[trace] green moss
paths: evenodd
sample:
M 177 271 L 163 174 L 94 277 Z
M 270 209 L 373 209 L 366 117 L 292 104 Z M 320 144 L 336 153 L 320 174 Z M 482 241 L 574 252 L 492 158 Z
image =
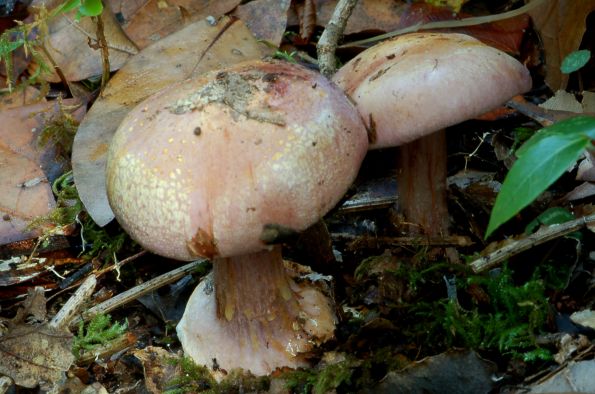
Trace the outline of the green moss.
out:
M 411 308 L 418 320 L 416 331 L 426 330 L 426 345 L 442 347 L 461 346 L 476 349 L 498 351 L 504 354 L 527 361 L 552 358 L 548 350 L 540 348 L 536 342 L 536 337 L 544 331 L 550 310 L 546 294 L 546 284 L 537 271 L 531 279 L 522 284 L 514 284 L 512 270 L 504 268 L 497 276 L 470 276 L 458 289 L 463 290 L 471 285 L 477 286 L 484 291 L 489 301 L 486 305 L 474 305 L 466 310 L 455 300 L 442 300 L 432 303 L 421 303 Z
M 75 134 L 78 128 L 79 122 L 72 116 L 72 112 L 77 109 L 80 105 L 72 106 L 65 106 L 60 98 L 59 101 L 59 110 L 57 114 L 50 113 L 45 114 L 44 125 L 38 137 L 38 145 L 45 146 L 51 142 L 57 148 L 57 157 L 66 160 L 70 157 Z
M 185 356 L 181 358 L 173 358 L 168 360 L 169 365 L 180 366 L 181 372 L 177 376 L 166 384 L 166 389 L 163 394 L 180 394 L 204 392 L 207 393 L 215 393 L 215 388 L 217 384 L 206 367 L 196 365 L 191 358 Z
M 72 350 L 74 355 L 78 356 L 81 351 L 89 351 L 107 343 L 108 342 L 119 337 L 125 333 L 128 327 L 127 323 L 119 323 L 117 322 L 112 324 L 110 315 L 97 315 L 85 326 L 84 322 L 80 321 L 77 335 L 74 337 Z
M 356 360 L 348 358 L 346 360 L 327 365 L 319 369 L 304 369 L 289 371 L 283 374 L 282 377 L 286 383 L 286 387 L 296 393 L 305 393 L 322 394 L 337 389 L 342 386 L 351 386 L 351 379 L 354 372 L 359 365 Z
M 56 207 L 47 215 L 38 217 L 31 221 L 28 226 L 29 230 L 38 228 L 42 230 L 42 234 L 39 238 L 39 242 L 43 245 L 48 243 L 53 235 L 59 234 L 64 227 L 77 223 L 80 225 L 80 233 L 83 249 L 80 255 L 89 260 L 103 253 L 106 261 L 115 260 L 115 256 L 123 247 L 134 243 L 122 229 L 118 227 L 115 231 L 111 231 L 106 227 L 99 227 L 85 211 L 75 186 L 72 171 L 68 171 L 58 178 L 52 185 L 52 189 L 56 197 Z
M 195 364 L 191 358 L 185 356 L 181 358 L 173 358 L 168 360 L 168 364 L 180 367 L 180 373 L 173 379 L 166 384 L 166 389 L 163 394 L 186 394 L 195 393 L 226 394 L 248 392 L 260 392 L 268 390 L 270 382 L 268 377 L 257 377 L 251 374 L 241 370 L 231 370 L 224 379 L 218 384 L 215 380 L 207 367 Z

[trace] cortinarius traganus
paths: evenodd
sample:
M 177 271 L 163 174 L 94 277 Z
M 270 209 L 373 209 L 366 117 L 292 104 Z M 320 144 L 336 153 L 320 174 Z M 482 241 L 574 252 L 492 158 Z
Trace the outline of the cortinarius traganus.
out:
M 279 246 L 273 246 L 288 232 L 299 232 L 316 222 L 338 202 L 354 179 L 368 147 L 367 133 L 358 113 L 341 90 L 318 74 L 303 67 L 287 63 L 258 61 L 243 63 L 227 69 L 208 73 L 165 90 L 140 103 L 122 122 L 110 147 L 107 171 L 107 183 L 110 205 L 123 228 L 146 249 L 161 255 L 182 260 L 206 257 L 213 260 L 214 271 L 211 279 L 203 281 L 192 295 L 178 329 L 185 352 L 197 362 L 210 367 L 215 364 L 223 369 L 242 368 L 260 375 L 269 373 L 277 367 L 305 365 L 304 355 L 315 345 L 333 336 L 334 312 L 328 300 L 314 287 L 296 284 L 288 275 L 283 263 Z
M 525 92 L 531 88 L 531 78 L 527 69 L 514 58 L 467 35 L 452 33 L 413 33 L 387 40 L 364 51 L 344 65 L 332 79 L 354 100 L 371 134 L 370 149 L 399 146 L 398 182 L 400 202 L 406 221 L 415 225 L 417 230 L 411 232 L 434 237 L 446 235 L 448 228 L 448 214 L 446 204 L 446 144 L 444 128 L 478 116 L 502 104 L 515 95 Z

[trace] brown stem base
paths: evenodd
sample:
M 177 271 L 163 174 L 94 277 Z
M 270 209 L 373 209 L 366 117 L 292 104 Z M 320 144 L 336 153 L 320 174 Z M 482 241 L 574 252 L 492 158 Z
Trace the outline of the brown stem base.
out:
M 446 163 L 447 159 L 445 131 L 441 130 L 402 146 L 399 148 L 398 169 L 398 174 L 397 178 L 401 211 L 405 217 L 407 225 L 407 235 L 426 235 L 430 237 L 438 237 L 448 235 L 449 220 L 446 196 L 446 178 L 447 172 Z
M 272 251 L 262 252 L 231 258 L 214 259 L 213 275 L 199 285 L 190 298 L 183 317 L 178 326 L 178 334 L 186 353 L 198 363 L 214 369 L 220 368 L 226 370 L 242 368 L 258 375 L 266 375 L 280 367 L 298 367 L 307 365 L 306 356 L 316 344 L 331 338 L 334 330 L 335 318 L 328 299 L 316 288 L 305 283 L 296 284 L 290 277 L 282 259 L 280 247 L 275 247 Z

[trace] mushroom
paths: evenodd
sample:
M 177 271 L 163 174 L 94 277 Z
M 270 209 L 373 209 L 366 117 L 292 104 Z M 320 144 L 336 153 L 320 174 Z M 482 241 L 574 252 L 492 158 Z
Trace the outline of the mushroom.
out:
M 368 148 L 367 134 L 358 112 L 341 90 L 317 73 L 300 66 L 281 62 L 253 61 L 205 74 L 157 93 L 138 105 L 121 123 L 110 146 L 107 170 L 107 188 L 110 204 L 121 226 L 145 248 L 157 254 L 180 260 L 188 260 L 205 257 L 213 260 L 213 273 L 193 292 L 177 330 L 185 352 L 198 363 L 222 371 L 239 367 L 261 376 L 283 366 L 295 367 L 306 365 L 308 353 L 315 345 L 333 337 L 335 317 L 331 303 L 321 291 L 308 283 L 293 280 L 284 264 L 279 243 L 287 236 L 303 230 L 316 222 L 337 203 L 354 179 Z
M 446 141 L 444 128 L 478 116 L 502 104 L 511 97 L 529 90 L 531 86 L 531 78 L 526 68 L 514 58 L 467 35 L 451 33 L 417 33 L 400 36 L 383 42 L 364 51 L 344 65 L 332 78 L 355 102 L 369 131 L 371 149 L 399 146 L 398 173 L 399 199 L 406 222 L 413 224 L 410 234 L 424 234 L 430 238 L 445 236 L 448 232 L 448 211 L 446 203 Z

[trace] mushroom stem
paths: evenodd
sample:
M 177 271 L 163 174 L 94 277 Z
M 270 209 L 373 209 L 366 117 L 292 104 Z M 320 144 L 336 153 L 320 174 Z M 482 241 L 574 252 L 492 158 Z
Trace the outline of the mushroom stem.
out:
M 399 195 L 401 210 L 408 225 L 408 235 L 424 235 L 434 238 L 448 235 L 449 220 L 447 204 L 446 181 L 447 170 L 446 165 L 447 156 L 445 130 L 440 130 L 431 134 L 399 147 L 398 164 L 398 175 Z
M 306 280 L 294 281 L 293 276 L 297 277 L 296 268 L 282 261 L 281 246 L 276 246 L 270 251 L 265 251 L 228 258 L 215 258 L 213 273 L 201 282 L 190 298 L 184 315 L 177 328 L 183 346 L 196 363 L 211 367 L 217 378 L 221 378 L 219 372 L 236 368 L 249 370 L 256 375 L 265 375 L 280 367 L 301 367 L 307 365 L 307 358 L 316 345 L 332 338 L 336 321 L 331 301 L 316 285 Z
M 290 286 L 290 280 L 285 269 L 281 254 L 281 248 L 277 246 L 271 251 L 265 251 L 233 257 L 215 259 L 213 267 L 214 283 L 217 305 L 217 318 L 233 322 L 242 327 L 256 321 L 265 327 L 270 321 L 278 320 L 287 327 L 291 327 L 291 315 L 295 316 L 298 307 L 297 302 Z

